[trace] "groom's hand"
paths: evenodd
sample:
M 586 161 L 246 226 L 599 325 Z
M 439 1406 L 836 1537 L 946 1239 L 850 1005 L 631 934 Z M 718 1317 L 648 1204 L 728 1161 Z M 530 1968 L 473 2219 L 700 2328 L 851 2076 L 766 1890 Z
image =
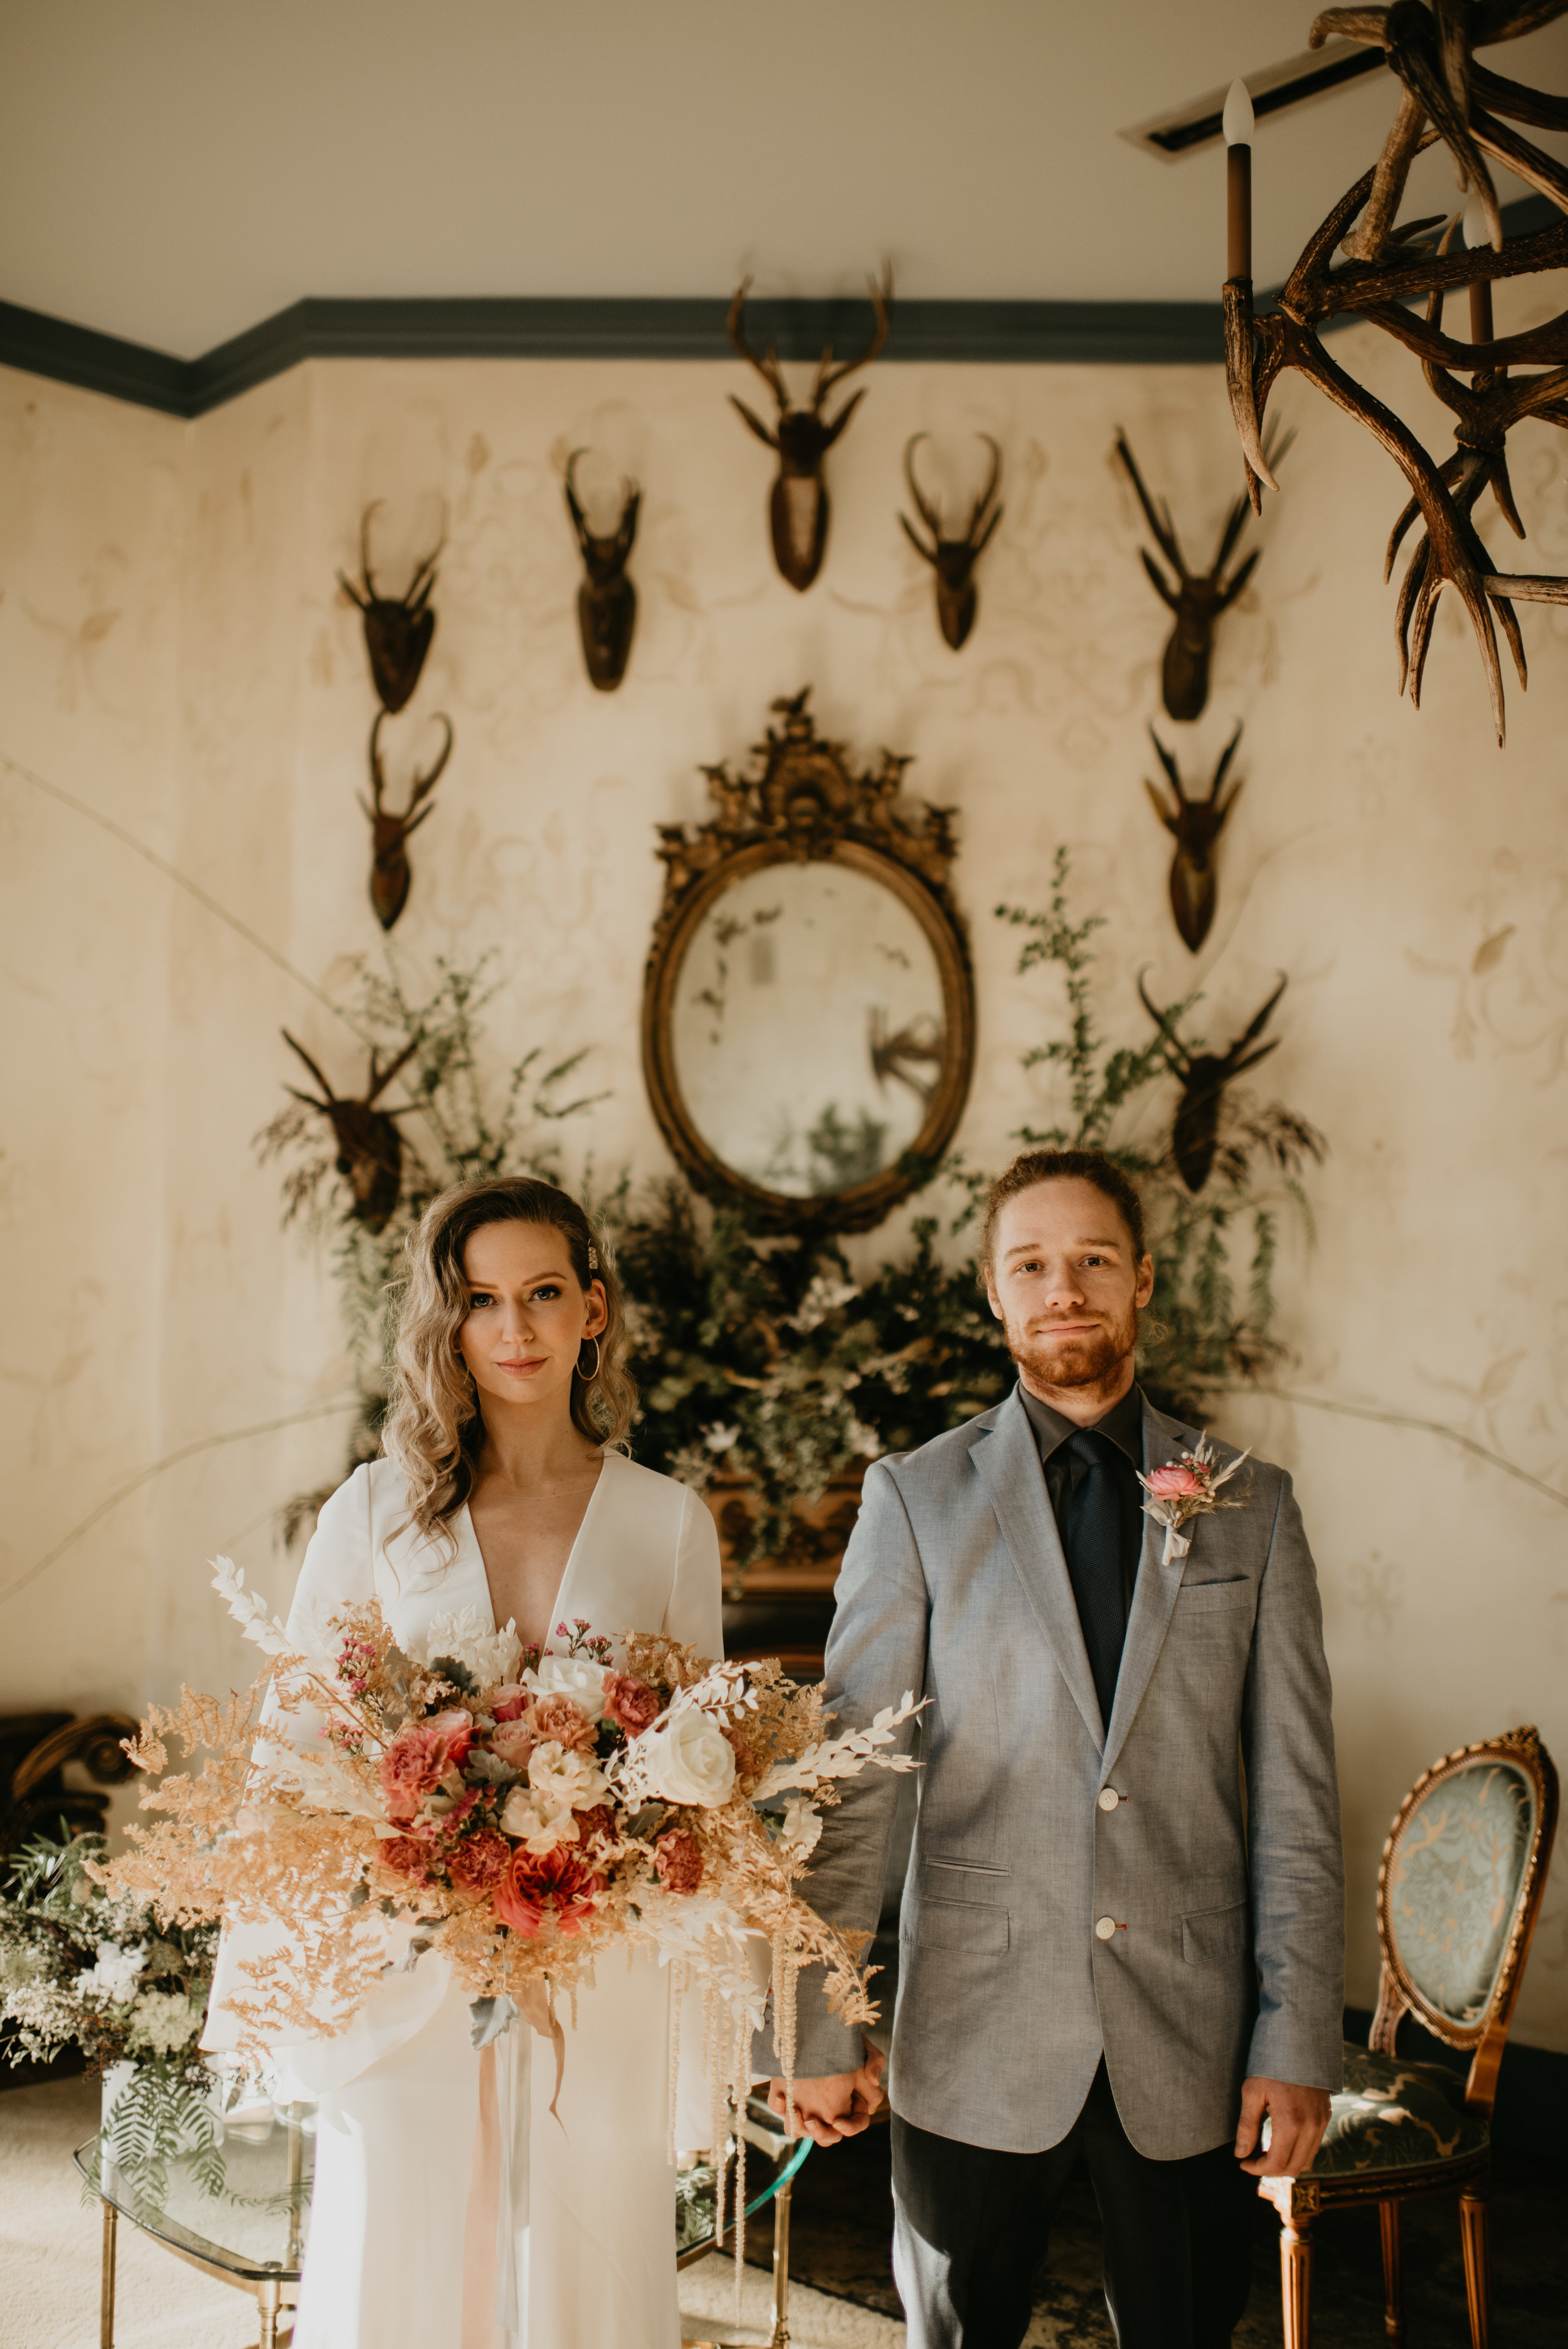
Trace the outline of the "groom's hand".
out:
M 862 2131 L 885 2099 L 880 2085 L 885 2060 L 880 2050 L 867 2046 L 864 2062 L 858 2071 L 809 2079 L 797 2078 L 792 2085 L 796 2124 L 790 2135 L 809 2134 L 817 2144 L 829 2147 Z M 788 2122 L 784 2080 L 777 2078 L 770 2081 L 768 2100 L 770 2109 Z
M 1309 2168 L 1318 2150 L 1330 2118 L 1331 2102 L 1328 2091 L 1250 2075 L 1243 2084 L 1241 2112 L 1233 2150 L 1243 2170 L 1253 2177 L 1298 2177 Z M 1270 2143 L 1266 2151 L 1261 2149 L 1261 2127 L 1266 2111 L 1270 2121 Z

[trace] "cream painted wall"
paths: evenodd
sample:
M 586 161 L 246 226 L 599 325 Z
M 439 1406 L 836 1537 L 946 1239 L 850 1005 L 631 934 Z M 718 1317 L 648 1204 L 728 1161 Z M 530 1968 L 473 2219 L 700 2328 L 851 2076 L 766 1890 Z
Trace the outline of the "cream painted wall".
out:
M 1017 980 L 995 900 L 1042 903 L 1056 843 L 1071 844 L 1079 905 L 1106 912 L 1100 995 L 1117 1037 L 1142 1036 L 1134 975 L 1173 994 L 1194 969 L 1165 910 L 1166 845 L 1142 793 L 1164 619 L 1138 567 L 1136 513 L 1109 455 L 1120 421 L 1195 548 L 1208 546 L 1238 471 L 1221 384 L 1202 369 L 883 368 L 836 457 L 828 567 L 804 599 L 776 578 L 765 540 L 768 461 L 722 402 L 730 373 L 694 364 L 316 364 L 186 427 L 19 376 L 0 377 L 0 750 L 136 833 L 329 993 L 380 937 L 365 896 L 364 748 L 373 707 L 356 617 L 335 588 L 366 501 L 382 495 L 388 576 L 447 502 L 436 643 L 415 705 L 386 731 L 397 776 L 449 710 L 458 737 L 394 948 L 415 969 L 500 949 L 495 1051 L 591 1047 L 588 1074 L 610 1097 L 567 1135 L 569 1169 L 667 1166 L 639 1079 L 637 1022 L 644 950 L 660 885 L 652 826 L 704 812 L 699 761 L 744 758 L 773 696 L 811 680 L 823 727 L 862 749 L 914 752 L 910 788 L 961 810 L 956 888 L 973 929 L 981 1037 L 964 1149 L 994 1165 L 1047 1096 L 1017 1063 L 1060 1009 L 1041 979 Z M 1369 441 L 1296 385 L 1279 402 L 1300 427 L 1255 586 L 1226 625 L 1204 719 L 1163 733 L 1199 781 L 1242 716 L 1246 788 L 1225 843 L 1220 918 L 1198 970 L 1215 1033 L 1234 1031 L 1288 970 L 1268 1085 L 1327 1132 L 1315 1253 L 1292 1241 L 1282 1279 L 1295 1402 L 1237 1400 L 1224 1427 L 1295 1470 L 1323 1572 L 1349 1835 L 1353 1996 L 1373 1994 L 1371 1898 L 1380 1838 L 1403 1788 L 1442 1749 L 1531 1718 L 1567 1754 L 1568 1574 L 1562 1562 L 1568 1477 L 1568 1301 L 1559 1236 L 1568 1034 L 1568 887 L 1560 781 L 1568 618 L 1525 611 L 1535 686 L 1511 693 L 1511 749 L 1493 749 L 1474 650 L 1445 609 L 1420 716 L 1398 699 L 1381 552 L 1399 484 Z M 324 1257 L 279 1229 L 276 1177 L 251 1150 L 292 1069 L 277 1031 L 286 1020 L 346 1088 L 360 1050 L 309 992 L 120 843 L 5 769 L 8 1494 L 0 1564 L 0 1693 L 9 1704 L 139 1702 L 248 1670 L 206 1589 L 201 1559 L 225 1547 L 281 1602 L 290 1577 L 270 1527 L 278 1503 L 338 1466 L 346 1372 Z M 903 440 L 922 427 L 945 439 L 991 430 L 1007 450 L 1006 519 L 985 567 L 977 634 L 957 658 L 937 636 L 928 581 L 895 526 Z M 644 481 L 639 632 L 625 688 L 596 697 L 582 675 L 559 462 L 586 442 Z M 1553 1888 L 1516 2028 L 1523 2040 L 1568 2048 L 1568 1896 Z M 1560 453 L 1528 427 L 1514 467 L 1536 566 L 1568 568 Z M 1336 349 L 1408 409 L 1411 367 L 1357 332 Z M 1419 1427 L 1384 1425 L 1367 1412 L 1442 1423 L 1515 1466 L 1527 1482 Z M 34 1569 L 133 1476 L 171 1464 Z

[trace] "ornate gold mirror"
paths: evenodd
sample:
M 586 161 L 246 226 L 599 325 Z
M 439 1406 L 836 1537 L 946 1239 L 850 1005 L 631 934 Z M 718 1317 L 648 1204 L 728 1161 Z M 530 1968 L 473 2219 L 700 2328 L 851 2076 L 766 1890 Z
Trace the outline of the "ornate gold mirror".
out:
M 782 720 L 753 751 L 756 772 L 735 778 L 725 765 L 705 768 L 717 812 L 703 825 L 660 827 L 667 884 L 646 970 L 643 1059 L 653 1109 L 686 1177 L 707 1195 L 743 1200 L 779 1229 L 810 1222 L 848 1231 L 872 1226 L 920 1180 L 949 1143 L 966 1098 L 972 1071 L 975 1001 L 965 942 L 945 884 L 954 852 L 949 811 L 900 801 L 905 760 L 885 751 L 876 771 L 853 774 L 842 747 L 819 738 L 804 690 L 772 706 Z

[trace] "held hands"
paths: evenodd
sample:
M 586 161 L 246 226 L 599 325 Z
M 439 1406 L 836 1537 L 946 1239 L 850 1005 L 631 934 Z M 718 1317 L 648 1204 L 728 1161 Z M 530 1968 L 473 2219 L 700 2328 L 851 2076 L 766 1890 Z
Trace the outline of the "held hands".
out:
M 1330 2118 L 1331 2102 L 1328 2091 L 1251 2075 L 1243 2081 L 1234 2152 L 1243 2170 L 1257 2178 L 1300 2177 L 1315 2158 Z M 1270 2143 L 1266 2152 L 1260 2147 L 1261 2128 L 1265 2110 L 1270 2118 Z
M 858 2071 L 810 2079 L 797 2079 L 794 2084 L 795 2125 L 790 2135 L 809 2134 L 817 2144 L 829 2147 L 864 2130 L 873 2114 L 885 2101 L 880 2084 L 886 2061 L 882 2052 L 867 2044 L 863 2064 Z M 768 2101 L 771 2111 L 787 2119 L 784 2080 L 776 2077 L 769 2084 Z

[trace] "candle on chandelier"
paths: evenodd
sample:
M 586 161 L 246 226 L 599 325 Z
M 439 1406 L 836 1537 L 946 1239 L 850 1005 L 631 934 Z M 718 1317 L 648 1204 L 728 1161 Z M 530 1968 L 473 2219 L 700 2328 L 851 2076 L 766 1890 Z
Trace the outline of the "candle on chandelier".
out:
M 1494 338 L 1492 288 L 1491 280 L 1478 280 L 1469 286 L 1471 343 L 1491 343 Z M 1471 251 L 1491 245 L 1491 230 L 1479 193 L 1472 192 L 1463 213 L 1462 231 L 1465 243 Z
M 1223 107 L 1222 128 L 1227 148 L 1227 279 L 1252 279 L 1252 140 L 1254 119 L 1253 108 L 1244 82 L 1239 78 L 1232 84 Z

